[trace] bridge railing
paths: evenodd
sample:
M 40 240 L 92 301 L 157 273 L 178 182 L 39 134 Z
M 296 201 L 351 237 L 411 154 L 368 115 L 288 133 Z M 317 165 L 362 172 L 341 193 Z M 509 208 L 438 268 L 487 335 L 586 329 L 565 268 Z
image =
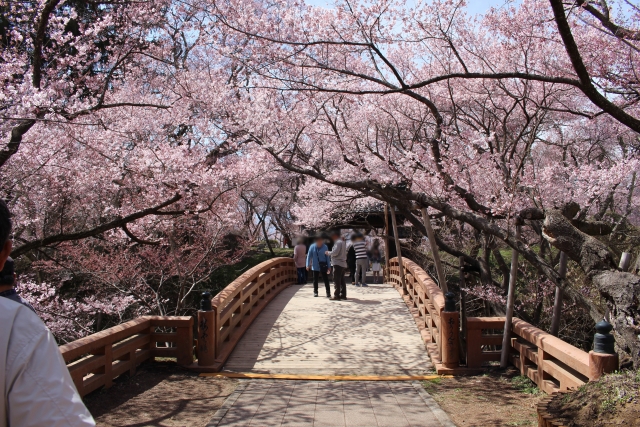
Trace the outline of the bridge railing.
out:
M 436 370 L 440 374 L 471 374 L 481 372 L 489 366 L 496 366 L 500 360 L 505 321 L 505 317 L 472 317 L 466 319 L 467 340 L 458 340 L 458 319 L 452 320 L 460 314 L 444 310 L 445 298 L 441 290 L 428 274 L 413 261 L 403 258 L 403 264 L 407 294 L 403 296 L 415 320 Z M 509 361 L 520 370 L 521 374 L 528 377 L 537 384 L 540 389 L 547 393 L 575 388 L 589 381 L 599 378 L 603 372 L 612 372 L 618 368 L 618 355 L 586 352 L 518 318 L 514 318 L 510 335 L 510 347 Z M 396 288 L 402 290 L 397 257 L 389 261 L 389 278 Z M 445 354 L 455 354 L 455 360 L 448 356 L 446 364 L 443 360 Z M 458 351 L 462 341 L 466 344 L 465 352 Z M 451 338 L 451 324 L 456 330 L 455 336 Z M 466 354 L 466 360 L 459 360 L 458 354 Z M 447 325 L 442 324 L 446 317 Z
M 290 285 L 296 283 L 297 275 L 295 264 L 291 258 L 275 258 L 257 265 L 241 275 L 211 300 L 211 311 L 199 311 L 198 316 L 198 337 L 197 352 L 199 371 L 216 371 L 220 370 L 245 332 L 263 309 L 277 294 Z
M 589 352 L 584 351 L 518 318 L 514 317 L 510 337 L 511 350 L 509 356 L 510 362 L 519 369 L 521 374 L 530 378 L 540 389 L 549 394 L 558 391 L 563 391 L 581 386 L 591 380 L 596 380 L 605 372 L 611 372 L 619 368 L 617 355 Z M 494 317 L 490 318 L 467 318 L 468 335 L 467 340 L 467 367 L 472 368 L 481 368 L 485 362 L 500 361 L 500 350 L 504 329 L 505 317 Z M 500 330 L 499 334 L 494 331 Z
M 148 359 L 158 357 L 176 358 L 178 364 L 187 366 L 193 363 L 193 317 L 144 316 L 102 331 L 61 346 L 60 350 L 80 395 L 83 396 L 102 386 L 110 387 L 116 377 L 127 372 L 133 376 L 138 365 Z M 159 327 L 163 331 L 156 331 Z
M 403 258 L 403 266 L 405 282 L 407 289 L 407 294 L 403 296 L 412 314 L 434 364 L 440 364 L 442 348 L 441 329 L 441 318 L 445 300 L 443 292 L 429 275 L 417 264 L 409 259 Z M 390 281 L 399 291 L 402 287 L 398 257 L 390 259 L 388 276 Z

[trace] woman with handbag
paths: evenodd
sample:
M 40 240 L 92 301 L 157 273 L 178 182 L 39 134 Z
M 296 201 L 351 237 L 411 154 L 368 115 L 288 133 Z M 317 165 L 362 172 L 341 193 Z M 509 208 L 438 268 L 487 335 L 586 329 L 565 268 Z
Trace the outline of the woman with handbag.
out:
M 315 238 L 315 241 L 309 248 L 306 261 L 307 269 L 313 271 L 314 297 L 318 297 L 318 281 L 321 274 L 325 284 L 326 291 L 326 295 L 329 299 L 331 296 L 329 280 L 329 276 L 331 266 L 330 257 L 325 253 L 329 250 L 324 242 L 324 238 L 320 235 Z

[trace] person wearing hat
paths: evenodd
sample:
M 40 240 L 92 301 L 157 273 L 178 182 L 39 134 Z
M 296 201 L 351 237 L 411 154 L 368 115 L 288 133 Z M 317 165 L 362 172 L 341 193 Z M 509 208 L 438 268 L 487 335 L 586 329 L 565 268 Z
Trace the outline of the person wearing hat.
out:
M 16 281 L 15 264 L 12 258 L 8 257 L 0 274 L 0 297 L 4 297 L 24 305 L 30 309 L 35 313 L 35 310 L 32 305 L 21 297 L 17 292 L 15 288 Z
M 307 271 L 313 271 L 314 297 L 318 297 L 318 282 L 321 274 L 325 283 L 326 295 L 329 299 L 331 295 L 329 280 L 328 274 L 329 275 L 331 267 L 330 257 L 325 253 L 329 250 L 324 241 L 324 237 L 321 235 L 316 236 L 315 241 L 309 248 L 306 261 Z
M 345 242 L 343 240 L 339 230 L 335 230 L 331 233 L 331 237 L 334 243 L 332 250 L 325 253 L 330 256 L 334 267 L 334 287 L 335 285 L 334 296 L 330 299 L 338 301 L 347 299 L 346 294 L 346 290 L 345 271 L 347 267 L 347 261 L 346 263 L 347 254 Z

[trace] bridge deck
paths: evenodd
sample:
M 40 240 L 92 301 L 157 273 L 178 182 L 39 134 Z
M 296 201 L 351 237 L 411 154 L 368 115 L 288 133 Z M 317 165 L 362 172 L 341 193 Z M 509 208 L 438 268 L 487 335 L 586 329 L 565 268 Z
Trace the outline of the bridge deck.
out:
M 432 366 L 417 328 L 405 304 L 391 285 L 382 284 L 361 288 L 348 285 L 348 301 L 331 301 L 324 296 L 324 289 L 321 284 L 320 297 L 313 297 L 313 286 L 309 284 L 303 286 L 295 285 L 284 290 L 265 308 L 242 338 L 224 367 L 224 371 L 247 372 L 333 375 L 422 375 L 432 371 Z

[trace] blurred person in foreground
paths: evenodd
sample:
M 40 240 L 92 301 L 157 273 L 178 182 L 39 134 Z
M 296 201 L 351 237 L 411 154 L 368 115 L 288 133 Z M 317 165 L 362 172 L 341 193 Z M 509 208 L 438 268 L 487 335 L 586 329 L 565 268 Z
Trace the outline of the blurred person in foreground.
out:
M 0 404 L 0 427 L 86 427 L 95 426 L 95 422 L 80 398 L 53 336 L 36 314 L 27 306 L 8 297 L 0 297 L 0 376 L 0 389 L 3 398 Z M 0 199 L 0 269 L 4 269 L 5 264 L 12 250 L 10 213 L 5 202 Z

